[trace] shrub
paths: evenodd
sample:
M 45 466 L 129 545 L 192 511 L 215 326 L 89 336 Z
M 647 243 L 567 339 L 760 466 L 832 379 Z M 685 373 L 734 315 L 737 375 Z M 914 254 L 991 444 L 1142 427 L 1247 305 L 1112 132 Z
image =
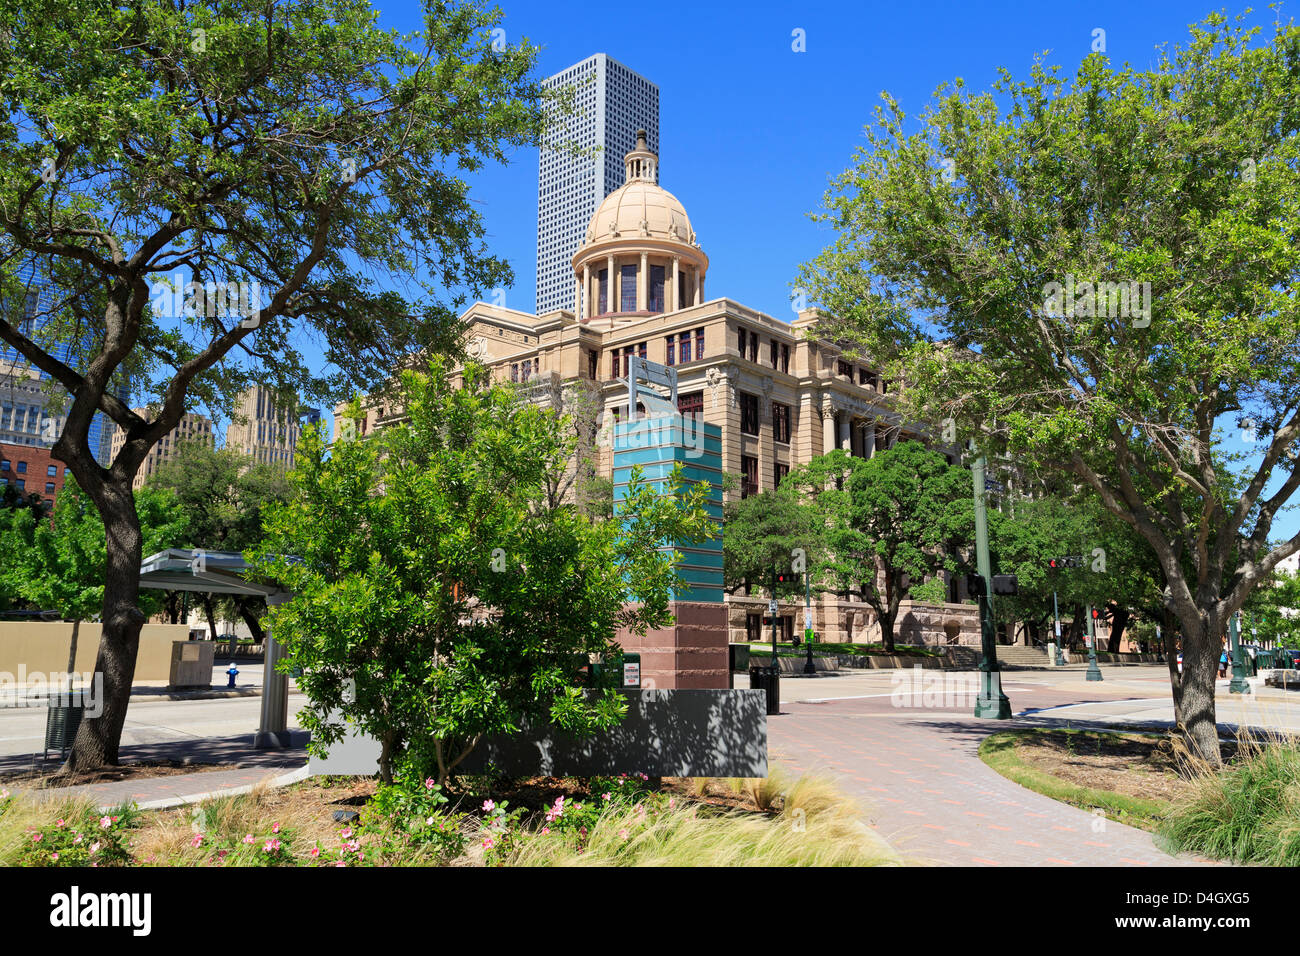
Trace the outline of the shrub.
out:
M 1237 761 L 1230 767 L 1219 769 L 1200 767 L 1192 794 L 1174 804 L 1160 832 L 1175 850 L 1195 852 L 1240 863 L 1286 866 L 1300 865 L 1300 748 L 1295 740 L 1275 739 L 1260 744 L 1242 740 Z

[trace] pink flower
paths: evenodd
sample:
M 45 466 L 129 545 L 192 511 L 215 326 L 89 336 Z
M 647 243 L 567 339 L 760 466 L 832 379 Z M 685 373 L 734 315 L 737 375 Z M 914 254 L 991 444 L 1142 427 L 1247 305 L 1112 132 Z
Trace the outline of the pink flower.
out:
M 275 823 L 272 828 L 273 834 L 277 834 L 280 832 L 281 826 L 279 823 Z
M 675 798 L 670 797 L 668 804 L 669 809 L 675 809 Z
M 482 808 L 484 811 L 489 812 L 493 811 L 495 808 L 495 802 L 489 799 L 484 801 Z
M 424 784 L 427 790 L 431 790 L 435 788 L 436 784 L 435 779 L 431 778 L 427 778 Z
M 309 856 L 314 859 L 319 857 L 320 851 L 318 847 L 313 847 L 313 849 L 309 852 Z
M 620 829 L 619 834 L 622 839 L 627 840 L 629 836 L 629 831 L 626 827 L 622 829 Z
M 602 799 L 606 802 L 611 801 L 611 793 L 607 792 L 603 794 Z
M 349 827 L 345 827 L 340 836 L 345 840 L 349 839 L 353 834 L 353 830 Z
M 544 826 L 540 832 L 543 835 L 547 835 L 551 832 L 549 828 Z
M 51 856 L 52 861 L 56 861 L 60 858 L 58 852 L 53 852 Z
M 342 860 L 338 860 L 334 865 L 336 867 L 346 867 L 346 861 Z
M 196 833 L 192 839 L 190 843 L 191 846 L 196 848 L 201 846 L 203 838 L 201 833 Z
M 227 856 L 229 851 L 222 849 L 217 852 L 217 857 L 219 860 L 223 859 Z
M 44 836 L 39 832 L 34 832 L 32 838 L 34 842 L 41 842 Z
M 65 824 L 65 819 L 59 819 L 56 823 L 56 827 L 62 828 Z
M 10 792 L 8 789 L 0 790 L 0 799 L 6 799 L 10 796 Z
M 97 853 L 101 847 L 101 845 L 99 842 L 95 842 L 90 845 L 89 852 L 92 856 Z
M 483 839 L 482 844 L 485 849 L 490 849 L 494 847 L 494 842 L 491 836 L 487 836 Z
M 73 840 L 74 844 L 79 844 L 83 842 L 83 836 L 78 831 Z
M 264 845 L 263 850 L 268 853 L 278 852 L 282 846 L 278 839 L 268 839 Z
M 100 827 L 104 829 L 108 828 L 112 825 L 113 819 L 106 815 L 101 817 L 99 821 Z

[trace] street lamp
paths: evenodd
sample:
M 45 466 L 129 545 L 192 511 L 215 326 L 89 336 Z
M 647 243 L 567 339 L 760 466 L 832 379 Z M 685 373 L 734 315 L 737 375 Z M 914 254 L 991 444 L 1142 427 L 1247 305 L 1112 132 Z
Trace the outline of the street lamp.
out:
M 1088 628 L 1087 637 L 1089 663 L 1086 677 L 1086 681 L 1100 681 L 1104 679 L 1097 662 L 1095 647 L 1094 619 L 1098 616 L 1098 611 L 1089 604 L 1087 624 Z
M 1002 690 L 996 654 L 996 640 L 992 608 L 992 580 L 986 512 L 985 471 L 985 459 L 982 455 L 974 458 L 972 465 L 977 568 L 979 573 L 968 578 L 968 584 L 973 583 L 977 585 L 981 615 L 981 660 L 979 665 L 980 685 L 974 713 L 975 717 L 1011 718 L 1010 702 Z M 1015 576 L 1007 576 L 1014 588 Z
M 1241 647 L 1239 642 L 1238 625 L 1239 612 L 1230 617 L 1229 624 L 1229 633 L 1231 649 L 1232 675 L 1229 690 L 1231 694 L 1248 694 L 1252 693 L 1250 684 L 1246 681 Z

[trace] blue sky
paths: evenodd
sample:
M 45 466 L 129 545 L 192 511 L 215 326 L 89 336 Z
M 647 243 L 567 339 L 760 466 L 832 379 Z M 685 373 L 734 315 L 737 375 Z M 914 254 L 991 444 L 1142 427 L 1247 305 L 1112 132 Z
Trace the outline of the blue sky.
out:
M 524 38 L 541 47 L 539 71 L 548 76 L 596 52 L 605 52 L 660 85 L 661 184 L 683 201 L 710 260 L 709 295 L 726 296 L 774 316 L 790 319 L 790 288 L 797 266 L 828 244 L 830 234 L 807 217 L 820 203 L 830 176 L 845 169 L 883 90 L 888 90 L 911 116 L 924 106 L 937 86 L 960 76 L 972 91 L 990 87 L 1001 65 L 1023 79 L 1038 52 L 1072 72 L 1091 49 L 1094 28 L 1105 30 L 1106 52 L 1113 62 L 1147 66 L 1160 43 L 1186 40 L 1188 27 L 1216 7 L 1188 2 L 890 3 L 721 3 L 660 0 L 649 3 L 502 0 L 508 41 Z M 512 264 L 517 278 L 505 304 L 531 311 L 535 301 L 537 150 L 519 150 L 509 167 L 488 170 L 474 178 L 472 193 L 481 206 L 495 250 Z M 419 29 L 418 3 L 379 4 L 382 24 L 406 30 Z M 804 30 L 807 52 L 792 52 L 792 31 Z M 1251 22 L 1270 23 L 1274 14 L 1265 8 Z

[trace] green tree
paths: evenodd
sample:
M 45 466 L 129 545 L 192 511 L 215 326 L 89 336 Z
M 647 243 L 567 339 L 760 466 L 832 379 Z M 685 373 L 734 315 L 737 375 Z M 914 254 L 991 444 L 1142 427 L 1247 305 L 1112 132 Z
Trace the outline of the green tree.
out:
M 894 629 L 901 600 L 907 595 L 909 583 L 921 584 L 925 576 L 957 568 L 958 560 L 948 546 L 955 538 L 968 540 L 973 532 L 973 492 L 970 474 L 917 442 L 904 441 L 867 459 L 853 457 L 837 449 L 792 472 L 780 487 L 811 500 L 825 544 L 815 573 L 820 584 L 843 595 L 855 594 L 875 612 L 885 649 L 894 651 Z
M 0 549 L 7 555 L 4 572 L 6 586 L 37 609 L 56 610 L 73 625 L 67 672 L 74 672 L 80 622 L 96 618 L 102 611 L 107 550 L 104 526 L 92 504 L 71 477 L 56 497 L 53 512 L 36 517 L 28 510 L 17 510 L 0 517 Z M 169 546 L 182 532 L 185 523 L 179 504 L 170 492 L 145 488 L 134 500 L 145 545 L 153 551 Z M 162 595 L 152 592 L 140 596 L 145 614 L 156 613 Z
M 724 506 L 724 587 L 733 594 L 742 588 L 761 590 L 776 598 L 802 597 L 804 592 L 803 573 L 799 568 L 811 569 L 822 546 L 821 530 L 817 524 L 817 513 L 800 497 L 778 489 L 747 497 L 731 499 Z M 776 572 L 785 572 L 788 580 L 783 584 L 773 580 Z
M 229 410 L 233 395 L 255 381 L 324 402 L 383 379 L 402 356 L 458 341 L 456 313 L 467 295 L 511 283 L 507 264 L 485 251 L 484 226 L 463 178 L 490 162 L 505 162 L 516 146 L 536 143 L 545 125 L 545 95 L 533 74 L 535 47 L 497 43 L 499 14 L 470 0 L 424 0 L 423 30 L 408 37 L 380 28 L 367 0 L 146 0 L 120 5 L 91 0 L 15 0 L 0 7 L 0 65 L 6 114 L 0 137 L 0 300 L 25 303 L 22 275 L 43 275 L 56 293 L 37 319 L 43 334 L 28 338 L 12 308 L 0 317 L 0 337 L 73 397 L 53 453 L 65 462 L 106 523 L 108 556 L 97 668 L 105 678 L 103 715 L 82 722 L 68 765 L 81 770 L 116 761 L 144 616 L 138 602 L 142 536 L 132 499 L 132 482 L 150 450 L 198 403 Z M 125 430 L 125 442 L 108 468 L 97 464 L 87 434 L 97 411 Z M 135 362 L 137 390 L 156 412 L 139 416 L 110 387 L 115 375 Z M 323 342 L 330 376 L 309 370 L 296 344 L 304 333 Z M 78 362 L 59 361 L 51 337 L 78 347 Z
M 183 541 L 189 547 L 212 551 L 244 552 L 258 546 L 263 536 L 263 513 L 273 503 L 288 501 L 291 490 L 284 469 L 265 463 L 258 463 L 232 449 L 215 449 L 206 442 L 192 441 L 181 445 L 175 457 L 160 467 L 150 481 L 150 486 L 171 489 L 180 503 L 187 520 Z M 264 600 L 237 596 L 223 597 L 203 593 L 202 600 L 212 636 L 217 637 L 216 614 L 230 609 L 241 616 L 258 642 L 264 638 L 259 618 L 266 612 Z
M 669 603 L 679 556 L 668 543 L 705 540 L 712 534 L 702 486 L 683 492 L 680 499 L 655 493 L 634 473 L 615 520 L 590 519 L 577 504 L 554 501 L 549 494 L 557 474 L 570 466 L 577 439 L 560 414 L 520 399 L 515 389 L 490 386 L 486 370 L 470 367 L 462 389 L 449 386 L 445 364 L 435 360 L 427 374 L 403 373 L 407 423 L 326 447 L 318 430 L 304 435 L 289 504 L 268 511 L 266 542 L 255 560 L 257 568 L 295 593 L 293 600 L 270 610 L 270 621 L 310 703 L 300 715 L 315 748 L 329 748 L 349 720 L 381 742 L 380 771 L 386 781 L 401 770 L 446 781 L 483 736 L 549 723 L 576 733 L 609 727 L 625 713 L 623 697 L 609 688 L 588 697 L 576 685 L 578 665 L 591 654 L 618 655 L 617 630 L 639 633 L 671 622 Z
M 1102 54 L 1089 55 L 1071 82 L 1039 63 L 1023 83 L 1004 72 L 992 92 L 968 94 L 960 82 L 943 89 L 914 125 L 888 96 L 853 163 L 832 189 L 821 217 L 840 231 L 836 242 L 802 271 L 801 284 L 837 318 L 820 334 L 851 338 L 872 355 L 891 357 L 889 373 L 904 380 L 900 410 L 934 423 L 950 418 L 958 435 L 973 435 L 982 448 L 1076 480 L 1140 534 L 1159 558 L 1165 603 L 1181 624 L 1186 670 L 1173 686 L 1177 720 L 1195 753 L 1219 761 L 1214 705 L 1215 666 L 1227 621 L 1280 560 L 1300 549 L 1300 534 L 1274 546 L 1268 542 L 1274 517 L 1300 486 L 1300 339 L 1296 277 L 1300 269 L 1300 28 L 1279 21 L 1270 42 L 1251 45 L 1255 34 L 1215 14 L 1193 29 L 1187 45 L 1159 51 L 1148 69 L 1113 69 Z M 1253 438 L 1249 451 L 1234 455 L 1218 429 L 1235 424 Z

